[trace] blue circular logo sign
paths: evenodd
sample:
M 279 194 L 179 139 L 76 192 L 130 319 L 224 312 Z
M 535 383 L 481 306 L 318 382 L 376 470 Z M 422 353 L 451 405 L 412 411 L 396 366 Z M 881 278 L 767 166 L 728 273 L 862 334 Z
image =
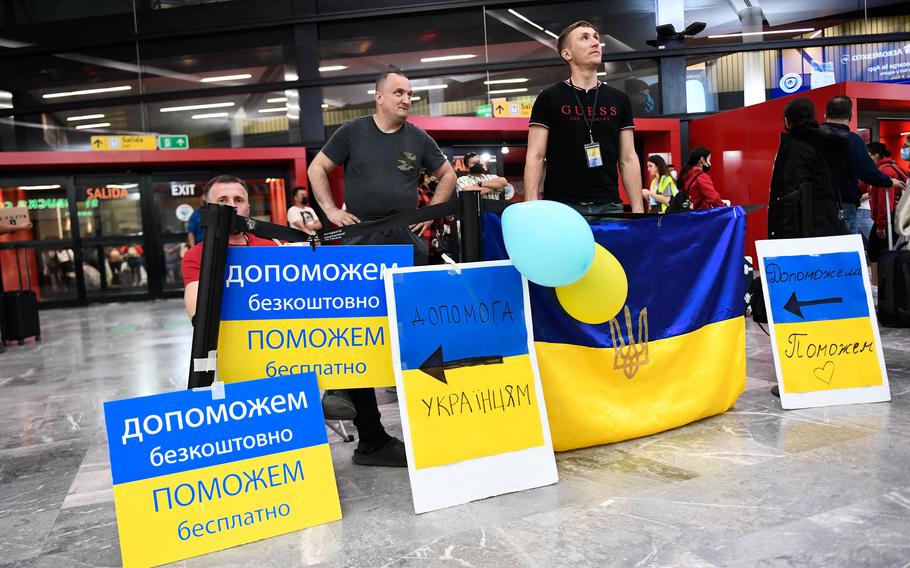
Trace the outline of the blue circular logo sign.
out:
M 779 85 L 780 89 L 785 93 L 793 93 L 797 91 L 802 87 L 803 82 L 802 75 L 795 73 L 787 73 L 780 78 Z

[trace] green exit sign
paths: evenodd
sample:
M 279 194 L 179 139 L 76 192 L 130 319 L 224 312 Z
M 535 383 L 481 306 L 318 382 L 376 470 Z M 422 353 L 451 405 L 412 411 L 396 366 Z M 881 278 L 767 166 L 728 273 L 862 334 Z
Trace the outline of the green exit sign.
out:
M 493 117 L 493 111 L 492 104 L 482 104 L 475 107 L 475 117 Z
M 181 150 L 189 148 L 188 137 L 187 135 L 158 135 L 158 148 L 161 150 Z

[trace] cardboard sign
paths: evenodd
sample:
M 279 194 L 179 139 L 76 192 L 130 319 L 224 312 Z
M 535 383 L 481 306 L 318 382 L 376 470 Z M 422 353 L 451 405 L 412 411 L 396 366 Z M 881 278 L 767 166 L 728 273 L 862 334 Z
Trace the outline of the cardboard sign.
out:
M 214 401 L 211 390 L 184 391 L 104 403 L 104 411 L 110 452 L 116 510 L 124 566 L 154 566 L 207 553 L 340 519 L 341 511 L 315 375 L 311 373 L 225 385 L 225 398 Z
M 772 341 L 773 352 L 783 408 L 798 408 L 890 400 L 890 391 L 860 235 L 835 237 L 760 241 L 756 243 Z
M 314 251 L 308 247 L 230 247 L 228 253 L 218 349 L 219 376 L 227 382 L 313 371 L 319 376 L 320 388 L 331 389 L 392 386 L 394 382 L 388 338 L 388 321 L 382 277 L 387 268 L 412 265 L 413 259 L 412 246 L 341 246 L 319 247 Z
M 8 225 L 12 228 L 20 226 L 24 228 L 28 226 L 30 222 L 28 208 L 24 207 L 0 207 L 0 225 Z
M 420 513 L 492 496 L 556 483 L 558 478 L 533 344 L 527 283 L 508 261 L 462 264 L 459 274 L 444 266 L 392 270 L 386 280 L 395 373 L 415 511 Z

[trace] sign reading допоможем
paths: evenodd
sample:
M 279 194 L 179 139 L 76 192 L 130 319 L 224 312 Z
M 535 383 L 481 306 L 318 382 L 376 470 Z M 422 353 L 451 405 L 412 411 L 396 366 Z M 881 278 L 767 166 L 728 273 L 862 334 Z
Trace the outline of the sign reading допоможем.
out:
M 543 395 L 532 340 L 527 284 L 509 261 L 463 264 L 458 274 L 444 266 L 393 270 L 386 280 L 399 401 L 415 510 L 420 513 L 474 500 L 551 484 L 558 480 Z
M 394 385 L 388 337 L 388 321 L 382 277 L 387 268 L 412 265 L 412 246 L 320 246 L 314 251 L 308 247 L 233 247 L 228 250 L 227 264 L 218 350 L 219 376 L 227 382 L 313 371 L 319 376 L 320 387 L 331 389 L 388 386 Z
M 213 400 L 211 390 L 184 391 L 104 403 L 104 411 L 110 452 L 115 502 L 124 567 L 153 566 L 207 553 L 340 519 L 341 511 L 315 375 L 311 373 L 225 385 L 225 399 Z
M 879 332 L 874 310 L 861 237 L 857 235 L 836 237 L 761 241 L 756 242 L 771 333 L 773 351 L 783 409 L 891 400 Z

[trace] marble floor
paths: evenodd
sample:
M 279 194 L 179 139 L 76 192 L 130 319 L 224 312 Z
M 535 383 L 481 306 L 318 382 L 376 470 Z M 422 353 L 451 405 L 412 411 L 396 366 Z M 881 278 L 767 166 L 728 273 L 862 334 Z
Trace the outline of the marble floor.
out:
M 666 567 L 790 566 L 795 567 L 910 567 L 910 330 L 882 329 L 893 398 L 892 402 L 784 412 L 769 392 L 774 375 L 768 338 L 750 324 L 748 339 L 748 384 L 734 411 L 665 433 L 619 444 L 558 454 L 559 484 L 417 516 L 413 514 L 406 470 L 359 467 L 350 462 L 352 446 L 330 436 L 344 520 L 174 564 L 183 567 L 294 566 L 535 567 L 585 566 Z M 121 565 L 101 402 L 184 388 L 191 333 L 179 300 L 108 305 L 42 312 L 43 342 L 9 347 L 0 357 L 0 567 L 106 567 Z M 401 431 L 393 395 L 382 392 L 384 423 L 399 436 Z

